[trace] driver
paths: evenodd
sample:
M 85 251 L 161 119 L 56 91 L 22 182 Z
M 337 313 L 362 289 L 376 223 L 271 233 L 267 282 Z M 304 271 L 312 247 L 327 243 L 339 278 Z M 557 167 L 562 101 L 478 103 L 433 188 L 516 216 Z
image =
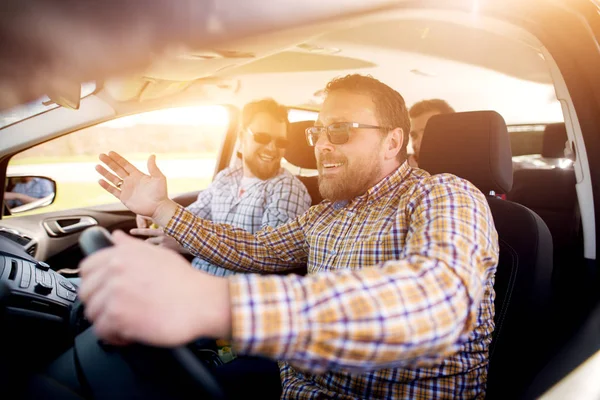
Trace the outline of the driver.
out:
M 408 167 L 406 146 L 410 123 L 402 95 L 372 77 L 351 75 L 330 81 L 316 126 L 307 130 L 308 140 L 315 148 L 319 172 L 319 189 L 326 201 L 308 210 L 305 214 L 278 228 L 267 228 L 253 235 L 243 230 L 199 218 L 167 198 L 166 182 L 152 155 L 148 162 L 150 175 L 145 175 L 116 153 L 99 156 L 112 172 L 98 165 L 102 186 L 135 213 L 151 217 L 191 252 L 208 261 L 239 272 L 280 272 L 307 263 L 309 276 L 241 274 L 220 278 L 189 268 L 189 263 L 176 253 L 147 244 L 118 231 L 113 234 L 115 246 L 93 254 L 81 262 L 82 285 L 79 293 L 98 336 L 117 345 L 135 342 L 165 346 L 183 345 L 201 337 L 231 337 L 239 353 L 265 356 L 280 361 L 283 398 L 483 398 L 485 394 L 489 349 L 493 328 L 494 276 L 498 259 L 498 239 L 489 207 L 482 193 L 465 180 L 449 174 L 430 175 L 425 171 Z M 245 389 L 249 397 L 261 394 L 261 381 Z M 113 185 L 123 179 L 120 189 Z

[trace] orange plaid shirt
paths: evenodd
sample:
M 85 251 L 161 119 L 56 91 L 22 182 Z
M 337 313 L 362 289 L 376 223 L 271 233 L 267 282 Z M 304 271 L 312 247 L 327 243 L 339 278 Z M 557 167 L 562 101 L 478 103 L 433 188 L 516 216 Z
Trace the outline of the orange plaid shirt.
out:
M 202 220 L 180 207 L 165 230 L 194 253 L 210 262 L 241 272 L 261 272 L 279 271 L 307 264 L 309 276 L 241 274 L 230 277 L 233 339 L 238 353 L 267 356 L 280 361 L 284 398 L 311 399 L 420 398 L 484 398 L 489 350 L 494 325 L 494 278 L 498 257 L 498 238 L 487 202 L 482 193 L 467 181 L 448 174 L 432 176 L 405 164 L 362 195 L 349 202 L 323 202 L 287 224 L 277 228 L 267 228 L 253 235 L 239 229 Z

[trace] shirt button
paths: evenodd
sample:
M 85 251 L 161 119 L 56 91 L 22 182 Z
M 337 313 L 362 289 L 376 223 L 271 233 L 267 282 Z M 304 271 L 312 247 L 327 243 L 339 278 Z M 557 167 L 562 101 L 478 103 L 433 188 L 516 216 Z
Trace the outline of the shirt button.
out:
M 335 255 L 338 253 L 334 250 L 331 250 L 330 253 L 330 255 Z

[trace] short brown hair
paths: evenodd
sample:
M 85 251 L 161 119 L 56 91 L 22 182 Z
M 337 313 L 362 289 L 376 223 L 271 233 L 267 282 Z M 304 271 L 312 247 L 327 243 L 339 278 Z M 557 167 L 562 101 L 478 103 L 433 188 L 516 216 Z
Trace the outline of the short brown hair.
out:
M 402 163 L 407 157 L 407 151 L 408 137 L 410 129 L 410 121 L 405 102 L 402 96 L 395 90 L 369 75 L 350 74 L 344 77 L 334 79 L 328 83 L 325 90 L 325 94 L 340 90 L 344 90 L 355 93 L 369 95 L 376 107 L 376 114 L 382 127 L 392 130 L 400 127 L 403 131 L 403 143 L 399 155 L 399 159 Z
M 445 100 L 439 99 L 429 99 L 427 100 L 423 100 L 416 103 L 410 108 L 409 114 L 411 118 L 415 118 L 420 116 L 426 113 L 432 112 L 436 112 L 440 114 L 448 114 L 456 112 Z
M 242 111 L 242 127 L 247 128 L 252 122 L 255 116 L 260 113 L 265 113 L 269 115 L 279 122 L 284 122 L 289 126 L 288 111 L 286 107 L 278 103 L 274 100 L 270 98 L 257 100 L 245 105 Z

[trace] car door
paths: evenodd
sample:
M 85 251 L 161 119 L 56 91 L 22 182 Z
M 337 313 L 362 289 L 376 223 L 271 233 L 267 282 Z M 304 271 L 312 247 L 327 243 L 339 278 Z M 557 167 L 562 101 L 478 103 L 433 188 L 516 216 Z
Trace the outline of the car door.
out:
M 150 154 L 156 154 L 158 166 L 167 177 L 169 195 L 184 207 L 194 201 L 199 191 L 208 186 L 216 173 L 227 165 L 231 156 L 237 125 L 236 108 L 224 106 L 194 106 L 157 110 L 114 119 L 78 130 L 18 152 L 10 157 L 6 170 L 7 177 L 27 177 L 48 178 L 55 183 L 55 192 L 51 203 L 29 209 L 21 207 L 12 208 L 13 214 L 7 207 L 0 223 L 0 235 L 8 237 L 24 247 L 29 254 L 39 260 L 47 262 L 52 268 L 68 275 L 74 273 L 83 256 L 78 245 L 79 235 L 88 227 L 98 225 L 112 231 L 116 229 L 127 231 L 135 226 L 135 216 L 114 197 L 99 186 L 98 181 L 101 176 L 94 169 L 100 153 L 116 151 L 128 159 L 141 170 L 146 172 L 146 160 Z

